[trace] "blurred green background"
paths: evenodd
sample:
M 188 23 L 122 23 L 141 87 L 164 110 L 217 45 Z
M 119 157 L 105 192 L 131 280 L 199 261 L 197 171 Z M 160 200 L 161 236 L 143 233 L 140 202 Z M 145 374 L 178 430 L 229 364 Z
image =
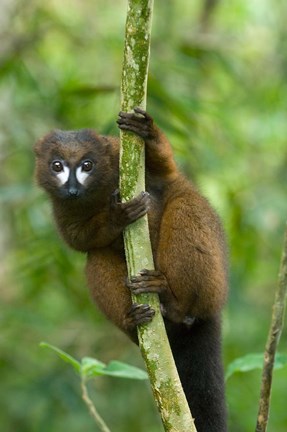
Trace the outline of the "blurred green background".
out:
M 63 432 L 92 431 L 96 429 L 80 397 L 79 381 L 70 368 L 48 351 L 39 348 L 38 343 L 44 339 L 77 357 L 93 356 L 103 361 L 116 359 L 143 367 L 138 349 L 100 314 L 91 302 L 83 274 L 84 256 L 68 249 L 59 239 L 53 225 L 49 204 L 43 193 L 35 186 L 33 176 L 34 164 L 32 148 L 35 140 L 51 129 L 91 127 L 107 134 L 118 134 L 115 122 L 120 105 L 120 82 L 126 10 L 126 1 L 96 0 L 28 1 L 2 0 L 0 19 L 0 149 L 1 153 L 0 188 L 1 221 L 0 242 L 1 325 L 0 340 L 0 429 L 6 432 Z M 286 104 L 287 98 L 287 2 L 278 0 L 155 0 L 148 98 L 148 109 L 171 140 L 178 163 L 186 174 L 196 182 L 221 215 L 226 229 L 230 248 L 230 297 L 224 313 L 224 365 L 237 357 L 264 349 L 278 272 L 287 208 L 286 192 L 287 162 L 286 140 L 287 134 Z M 112 430 L 119 432 L 162 432 L 148 383 L 100 377 L 89 388 L 99 410 Z M 227 383 L 230 432 L 254 431 L 259 397 L 260 371 L 232 376 Z M 287 368 L 275 372 L 269 431 L 280 432 L 287 431 Z M 286 353 L 287 331 L 281 337 L 280 351 Z

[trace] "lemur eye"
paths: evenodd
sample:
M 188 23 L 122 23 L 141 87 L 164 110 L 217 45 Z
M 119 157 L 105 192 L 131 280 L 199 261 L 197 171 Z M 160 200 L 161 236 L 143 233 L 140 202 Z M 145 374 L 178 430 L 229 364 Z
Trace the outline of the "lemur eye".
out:
M 54 161 L 53 160 L 51 167 L 52 165 L 52 170 L 56 172 L 60 172 L 64 170 L 63 163 L 60 161 L 56 161 L 58 160 Z
M 91 160 L 87 160 L 83 162 L 81 166 L 82 167 L 82 171 L 87 172 L 91 171 L 93 167 L 93 162 Z

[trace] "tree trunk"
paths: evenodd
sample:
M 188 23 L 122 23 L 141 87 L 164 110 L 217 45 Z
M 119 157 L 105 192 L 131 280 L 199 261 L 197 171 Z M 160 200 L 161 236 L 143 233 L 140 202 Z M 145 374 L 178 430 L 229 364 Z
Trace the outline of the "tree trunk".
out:
M 132 300 L 141 303 L 148 303 L 156 312 L 152 322 L 146 325 L 141 325 L 138 329 L 139 344 L 148 372 L 154 396 L 160 412 L 165 431 L 182 432 L 197 432 L 179 379 L 172 355 L 160 310 L 159 300 L 157 294 L 142 294 Z M 124 59 L 122 74 L 122 92 L 121 111 L 131 112 L 135 106 L 146 109 L 146 94 L 150 43 L 153 0 L 129 0 L 126 27 Z M 140 138 L 129 132 L 121 132 L 120 183 L 120 189 L 122 200 L 127 201 L 145 189 L 145 170 L 144 143 Z M 147 216 L 145 216 L 126 228 L 124 233 L 125 251 L 129 276 L 138 274 L 144 268 L 153 269 L 154 266 L 148 228 Z

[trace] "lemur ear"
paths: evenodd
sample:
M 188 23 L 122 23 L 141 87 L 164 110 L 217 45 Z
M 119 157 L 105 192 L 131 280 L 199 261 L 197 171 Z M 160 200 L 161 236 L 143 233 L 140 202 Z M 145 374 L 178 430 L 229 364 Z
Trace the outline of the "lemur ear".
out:
M 33 149 L 36 156 L 40 156 L 43 154 L 43 150 L 47 150 L 43 147 L 48 147 L 51 145 L 49 144 L 57 143 L 61 138 L 62 131 L 57 129 L 51 131 L 43 137 L 38 140 L 34 146 Z
M 33 148 L 35 155 L 39 157 L 41 154 L 42 145 L 45 138 L 44 136 L 43 138 L 39 139 L 35 144 Z

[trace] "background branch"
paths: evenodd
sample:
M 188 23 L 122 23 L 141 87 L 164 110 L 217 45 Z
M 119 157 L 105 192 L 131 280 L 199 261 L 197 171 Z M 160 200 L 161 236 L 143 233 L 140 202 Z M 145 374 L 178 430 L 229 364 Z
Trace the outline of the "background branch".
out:
M 262 432 L 266 431 L 268 422 L 270 403 L 272 380 L 273 370 L 276 351 L 280 338 L 283 327 L 287 287 L 287 225 L 286 225 L 283 249 L 279 273 L 278 286 L 275 295 L 272 314 L 271 324 L 265 350 L 260 397 L 258 415 L 257 419 L 256 432 Z

